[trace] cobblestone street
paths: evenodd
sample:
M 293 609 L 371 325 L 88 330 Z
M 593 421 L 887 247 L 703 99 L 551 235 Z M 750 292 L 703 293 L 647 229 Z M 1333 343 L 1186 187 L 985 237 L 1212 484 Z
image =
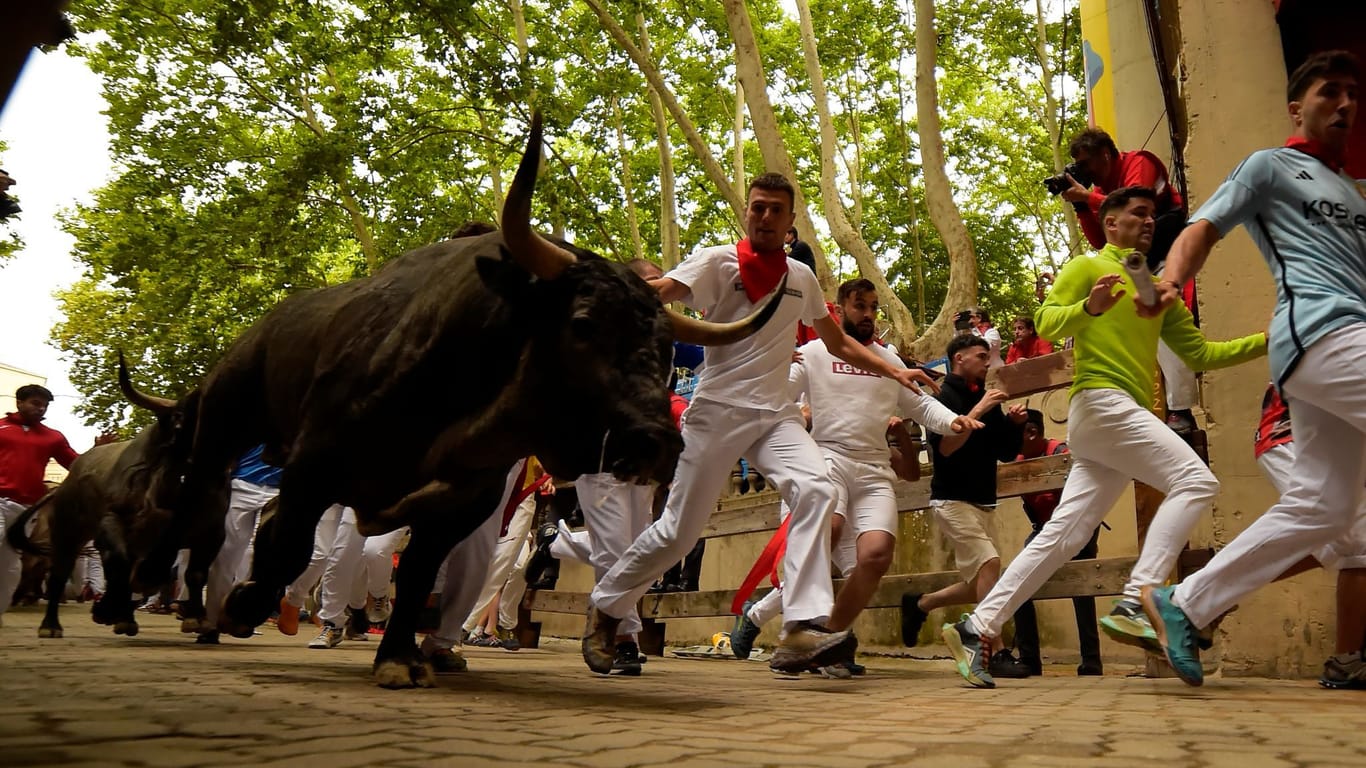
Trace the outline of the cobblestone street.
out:
M 1312 680 L 1211 679 L 1199 690 L 1175 681 L 1125 678 L 1132 667 L 1108 669 L 1105 679 L 1073 677 L 1070 668 L 1056 665 L 1041 679 L 1005 681 L 993 692 L 965 688 L 946 662 L 869 657 L 869 676 L 859 680 L 778 680 L 759 662 L 651 659 L 640 678 L 598 678 L 585 670 L 573 643 L 558 641 L 541 650 L 466 649 L 471 671 L 441 678 L 436 690 L 386 691 L 372 685 L 367 674 L 377 637 L 324 651 L 306 649 L 310 625 L 290 639 L 265 626 L 262 636 L 196 647 L 169 617 L 138 614 L 143 633 L 129 640 L 90 623 L 84 606 L 66 605 L 64 640 L 38 640 L 39 609 L 22 607 L 5 615 L 0 642 L 0 765 L 139 766 L 288 765 L 355 766 L 521 765 L 632 766 L 951 766 L 955 768 L 1016 765 L 1136 767 L 1173 766 L 1366 766 L 1366 692 L 1321 690 Z

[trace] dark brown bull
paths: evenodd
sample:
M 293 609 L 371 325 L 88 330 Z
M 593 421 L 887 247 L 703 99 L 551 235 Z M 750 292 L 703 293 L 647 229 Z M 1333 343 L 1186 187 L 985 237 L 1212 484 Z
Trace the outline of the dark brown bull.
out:
M 277 515 L 259 529 L 250 581 L 237 585 L 224 604 L 222 629 L 243 637 L 268 617 L 285 586 L 302 572 L 310 556 L 316 523 L 331 502 L 352 506 L 368 535 L 410 524 L 413 534 L 397 574 L 397 604 L 375 658 L 375 676 L 384 687 L 431 686 L 435 677 L 413 642 L 417 616 L 443 557 L 495 510 L 509 469 L 520 457 L 535 454 L 556 477 L 608 470 L 625 480 L 669 480 L 682 447 L 666 394 L 673 338 L 704 344 L 732 343 L 756 331 L 772 314 L 782 290 L 753 317 L 726 325 L 700 322 L 666 311 L 654 291 L 626 267 L 566 243 L 550 243 L 529 227 L 531 195 L 542 150 L 539 115 L 504 207 L 503 230 L 440 242 L 399 256 L 371 277 L 288 298 L 243 334 L 204 381 L 191 465 L 176 525 L 223 516 L 212 496 L 227 485 L 231 462 L 252 445 L 286 446 Z M 148 569 L 164 569 L 174 551 L 175 531 Z
M 82 547 L 93 538 L 102 558 L 107 582 L 105 595 L 91 608 L 96 623 L 112 624 L 115 634 L 137 635 L 138 627 L 134 617 L 130 573 L 132 559 L 158 545 L 169 524 L 189 448 L 188 435 L 184 434 L 184 421 L 195 397 L 187 398 L 185 405 L 141 394 L 132 385 L 121 355 L 118 380 L 126 396 L 135 404 L 156 412 L 157 422 L 141 431 L 133 440 L 96 445 L 73 461 L 65 481 L 20 515 L 7 534 L 15 550 L 45 554 L 52 559 L 47 581 L 47 612 L 39 628 L 39 638 L 59 638 L 64 634 L 58 618 L 60 598 Z M 199 544 L 201 569 L 188 568 L 185 576 L 191 595 L 184 609 L 188 618 L 203 616 L 201 594 L 207 569 L 206 556 L 210 561 L 217 546 L 211 541 Z M 27 520 L 42 511 L 47 518 L 47 546 L 31 541 L 25 531 Z M 219 523 L 218 542 L 223 538 Z

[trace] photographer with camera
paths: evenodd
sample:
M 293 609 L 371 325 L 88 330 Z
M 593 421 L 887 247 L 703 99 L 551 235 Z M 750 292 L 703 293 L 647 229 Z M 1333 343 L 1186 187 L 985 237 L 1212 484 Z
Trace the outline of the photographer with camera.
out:
M 17 202 L 13 198 L 8 195 L 8 189 L 17 183 L 4 169 L 0 169 L 0 220 L 6 219 L 19 213 L 21 209 Z
M 1147 256 L 1149 270 L 1155 273 L 1160 270 L 1171 244 L 1185 224 L 1182 195 L 1170 184 L 1167 168 L 1153 153 L 1143 150 L 1120 152 L 1109 134 L 1098 128 L 1087 128 L 1076 135 L 1070 143 L 1069 152 L 1074 161 L 1065 168 L 1065 173 L 1043 180 L 1049 191 L 1072 203 L 1084 234 L 1094 248 L 1102 248 L 1106 243 L 1105 234 L 1097 214 L 1108 193 L 1123 187 L 1141 186 L 1153 189 L 1157 195 L 1156 228 Z
M 1186 214 L 1180 192 L 1171 185 L 1165 165 L 1153 154 L 1145 150 L 1120 152 L 1109 134 L 1098 128 L 1086 128 L 1072 139 L 1068 152 L 1074 160 L 1061 175 L 1044 180 L 1049 191 L 1072 203 L 1080 225 L 1089 242 L 1096 248 L 1103 248 L 1106 240 L 1097 212 L 1108 194 L 1116 189 L 1133 186 L 1147 187 L 1156 193 L 1155 222 L 1151 244 L 1145 254 L 1148 271 L 1160 276 L 1169 249 L 1186 224 Z M 1195 375 L 1165 343 L 1159 343 L 1158 358 L 1166 386 L 1167 424 L 1179 434 L 1188 434 L 1198 428 L 1191 409 L 1198 403 L 1198 390 Z M 1182 287 L 1185 302 L 1199 324 L 1192 283 Z

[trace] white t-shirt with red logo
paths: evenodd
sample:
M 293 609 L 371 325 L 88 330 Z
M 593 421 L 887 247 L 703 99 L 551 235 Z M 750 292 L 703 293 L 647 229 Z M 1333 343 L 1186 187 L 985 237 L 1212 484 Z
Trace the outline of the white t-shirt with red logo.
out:
M 691 401 L 709 401 L 740 407 L 777 411 L 791 405 L 787 379 L 793 353 L 796 324 L 801 321 L 811 324 L 817 319 L 828 316 L 817 278 L 807 266 L 789 258 L 786 290 L 774 316 L 754 335 L 733 344 L 709 347 Z M 688 287 L 690 292 L 683 300 L 687 306 L 704 312 L 705 319 L 712 322 L 732 322 L 750 315 L 759 306 L 750 302 L 741 282 L 735 244 L 700 248 L 666 276 Z
M 889 417 L 899 415 L 911 419 L 937 433 L 950 434 L 955 414 L 936 399 L 902 386 L 899 382 L 857 368 L 830 353 L 823 341 L 818 339 L 800 347 L 802 361 L 791 365 L 789 372 L 790 391 L 794 399 L 804 395 L 812 409 L 812 436 L 820 446 L 855 460 L 880 463 L 889 460 L 889 451 L 885 436 Z M 895 367 L 904 367 L 893 348 L 874 343 L 867 347 Z

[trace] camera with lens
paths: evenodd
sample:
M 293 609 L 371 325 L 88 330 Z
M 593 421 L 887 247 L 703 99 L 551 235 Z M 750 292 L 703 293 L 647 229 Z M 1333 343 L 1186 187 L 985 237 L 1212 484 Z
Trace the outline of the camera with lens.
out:
M 972 314 L 970 310 L 962 310 L 955 314 L 953 321 L 955 332 L 960 333 L 970 330 L 971 326 L 970 318 Z
M 1065 167 L 1063 173 L 1043 179 L 1043 183 L 1051 194 L 1056 196 L 1072 186 L 1068 179 L 1068 175 L 1083 187 L 1089 188 L 1093 185 L 1093 181 L 1083 164 L 1074 161 Z

